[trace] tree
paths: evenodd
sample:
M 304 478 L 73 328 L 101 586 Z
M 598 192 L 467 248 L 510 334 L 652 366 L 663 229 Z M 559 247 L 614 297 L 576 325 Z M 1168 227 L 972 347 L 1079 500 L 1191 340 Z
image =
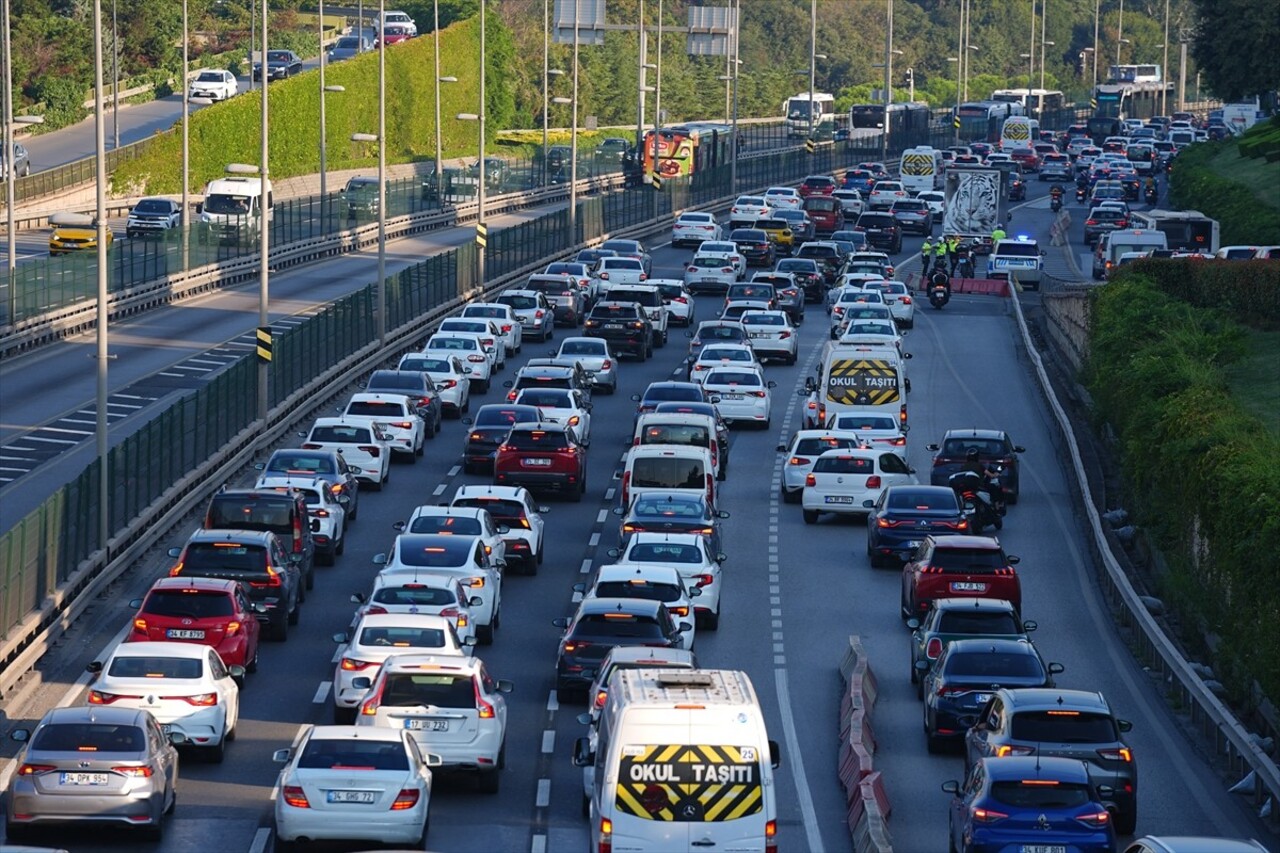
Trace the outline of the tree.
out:
M 1198 12 L 1200 37 L 1191 47 L 1198 65 L 1212 91 L 1223 100 L 1235 100 L 1276 89 L 1280 81 L 1280 4 L 1260 3 L 1255 0 L 1194 0 Z

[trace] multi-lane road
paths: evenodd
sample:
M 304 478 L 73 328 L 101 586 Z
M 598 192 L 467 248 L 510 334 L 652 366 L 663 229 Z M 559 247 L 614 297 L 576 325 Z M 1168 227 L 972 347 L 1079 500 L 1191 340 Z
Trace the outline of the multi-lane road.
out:
M 850 850 L 843 793 L 836 776 L 839 654 L 848 633 L 861 634 L 882 690 L 872 719 L 894 815 L 891 824 L 896 850 L 945 850 L 947 796 L 937 786 L 961 774 L 960 756 L 928 755 L 921 730 L 921 707 L 908 680 L 907 634 L 898 616 L 898 573 L 868 568 L 861 524 L 825 519 L 815 527 L 804 525 L 798 508 L 777 501 L 775 444 L 799 425 L 799 389 L 826 337 L 823 310 L 810 305 L 798 364 L 766 369 L 774 381 L 772 430 L 735 432 L 730 473 L 720 492 L 726 520 L 723 616 L 718 632 L 699 631 L 696 650 L 702 666 L 745 669 L 758 687 L 772 738 L 783 745 L 783 767 L 777 777 L 781 850 Z M 1060 686 L 1103 691 L 1119 715 L 1135 722 L 1130 742 L 1140 767 L 1138 831 L 1168 834 L 1260 834 L 1182 733 L 1145 673 L 1130 659 L 1101 602 L 1061 464 L 1060 446 L 1022 355 L 1007 300 L 958 295 L 944 311 L 920 310 L 906 346 L 913 354 L 909 462 L 927 478 L 929 455 L 923 446 L 951 427 L 988 426 L 1006 429 L 1024 446 L 1022 499 L 1011 511 L 1000 539 L 1020 561 L 1026 616 L 1040 622 L 1035 639 L 1046 659 L 1066 665 Z M 505 578 L 503 620 L 494 645 L 478 650 L 496 676 L 513 680 L 506 769 L 499 795 L 480 794 L 470 778 L 442 774 L 434 791 L 429 849 L 455 851 L 584 850 L 588 836 L 580 812 L 580 772 L 569 763 L 580 707 L 560 706 L 553 689 L 557 631 L 549 622 L 571 610 L 571 584 L 587 578 L 616 540 L 616 479 L 631 420 L 631 396 L 651 381 L 683 374 L 684 338 L 678 335 L 648 363 L 625 362 L 618 396 L 596 396 L 587 497 L 580 505 L 549 500 L 547 559 L 537 576 Z M 351 592 L 368 589 L 375 568 L 370 559 L 390 545 L 394 524 L 419 504 L 445 500 L 459 484 L 486 481 L 458 470 L 464 429 L 450 422 L 416 465 L 398 464 L 385 491 L 362 495 L 362 513 L 336 566 L 322 569 L 287 645 L 264 645 L 262 670 L 248 678 L 237 739 L 220 766 L 184 760 L 179 802 L 159 851 L 270 850 L 270 814 L 277 769 L 270 752 L 289 743 L 302 724 L 328 721 L 335 648 L 329 635 L 349 624 Z M 145 561 L 101 603 L 45 669 L 55 686 L 38 704 L 84 701 L 72 681 L 132 615 L 124 603 L 169 566 L 158 555 Z M 55 838 L 75 853 L 140 849 L 126 834 L 63 831 Z M 1014 214 L 1019 231 L 1032 230 L 1047 244 L 1048 213 L 1042 198 Z M 675 276 L 690 253 L 661 246 L 653 250 L 656 274 Z M 340 293 L 338 284 L 321 280 L 306 304 Z M 696 311 L 701 320 L 716 315 L 719 300 L 702 296 Z M 548 348 L 529 344 L 504 375 Z M 361 845 L 315 845 L 317 850 L 364 850 Z M 200 346 L 174 337 L 183 353 Z M 499 387 L 477 401 L 499 398 Z

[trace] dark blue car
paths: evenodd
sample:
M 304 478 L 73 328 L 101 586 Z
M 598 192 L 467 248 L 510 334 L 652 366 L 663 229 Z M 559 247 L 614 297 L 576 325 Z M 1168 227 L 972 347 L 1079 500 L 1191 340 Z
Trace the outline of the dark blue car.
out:
M 1083 761 L 1053 757 L 982 758 L 973 766 L 964 782 L 950 781 L 943 784 L 943 790 L 953 795 L 949 816 L 949 849 L 962 853 L 1001 853 L 1012 850 L 1069 850 L 1073 853 L 1115 853 L 1116 843 L 1111 817 L 1100 800 L 1104 794 L 1092 785 Z
M 924 728 L 929 753 L 937 753 L 948 742 L 959 742 L 975 722 L 995 691 L 1001 688 L 1045 688 L 1054 686 L 1053 676 L 1063 671 L 1062 664 L 1045 664 L 1033 643 L 1024 639 L 981 638 L 957 640 L 947 645 L 931 666 L 924 660 L 915 664 L 921 674 L 924 703 Z
M 906 561 L 926 536 L 968 534 L 970 530 L 960 500 L 950 488 L 943 486 L 904 485 L 889 487 L 882 492 L 878 500 L 871 504 L 868 516 L 867 553 L 872 567 L 886 567 L 897 561 Z

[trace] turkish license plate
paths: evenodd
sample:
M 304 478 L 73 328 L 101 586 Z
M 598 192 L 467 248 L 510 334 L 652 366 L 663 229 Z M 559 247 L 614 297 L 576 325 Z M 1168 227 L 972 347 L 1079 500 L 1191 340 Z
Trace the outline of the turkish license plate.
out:
M 1067 853 L 1067 847 L 1064 845 L 1052 845 L 1035 844 L 1031 845 L 1022 845 L 1020 848 L 1020 853 Z
M 987 584 L 974 582 L 954 582 L 949 585 L 952 592 L 985 592 L 987 588 Z
M 434 719 L 413 718 L 405 720 L 405 728 L 412 731 L 421 731 L 444 732 L 448 731 L 449 727 L 449 721 L 444 719 Z
M 770 337 L 768 333 L 760 332 L 753 332 L 749 334 L 749 338 L 757 339 Z
M 744 395 L 740 393 L 725 392 L 721 394 L 721 398 L 728 400 L 740 400 L 744 399 Z
M 621 324 L 615 323 L 606 323 L 603 328 L 610 329 L 622 329 L 625 327 Z
M 522 458 L 522 464 L 526 466 L 539 467 L 547 467 L 551 465 L 551 460 L 543 458 Z
M 206 635 L 204 630 L 182 629 L 168 629 L 165 636 L 170 639 L 204 639 Z
M 836 496 L 829 495 L 824 497 L 825 504 L 852 504 L 853 500 L 852 496 L 834 495 Z
M 109 774 L 105 773 L 79 772 L 64 772 L 60 774 L 59 783 L 66 786 L 105 786 L 109 784 Z
M 370 804 L 374 803 L 376 799 L 376 794 L 372 791 L 331 790 L 327 792 L 326 799 L 328 803 L 347 803 Z

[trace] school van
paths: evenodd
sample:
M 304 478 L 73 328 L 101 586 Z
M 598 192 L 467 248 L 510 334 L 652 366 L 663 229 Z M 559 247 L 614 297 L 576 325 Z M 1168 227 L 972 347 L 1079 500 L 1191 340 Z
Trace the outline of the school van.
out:
M 927 146 L 920 146 L 906 151 L 902 154 L 900 165 L 900 180 L 904 188 L 914 195 L 921 192 L 938 190 L 943 187 L 945 163 L 939 150 Z
M 869 414 L 890 414 L 903 424 L 907 422 L 906 393 L 909 389 L 905 369 L 904 354 L 889 346 L 836 342 L 827 349 L 816 380 L 809 378 L 802 394 L 809 396 L 816 407 L 814 423 L 827 423 L 829 419 L 844 411 L 854 411 Z
M 1018 148 L 1030 148 L 1038 141 L 1039 129 L 1039 121 L 1025 116 L 1010 116 L 1004 120 L 1001 130 L 1000 147 L 1001 152 L 1009 153 Z
M 769 738 L 760 704 L 748 675 L 737 670 L 642 669 L 619 670 L 612 678 L 600 717 L 594 751 L 589 738 L 581 738 L 575 743 L 574 761 L 579 767 L 595 766 L 588 806 L 591 850 L 643 851 L 708 850 L 741 853 L 777 853 L 777 796 L 774 771 L 780 764 L 780 747 Z
M 715 504 L 715 479 L 716 469 L 709 449 L 695 445 L 641 444 L 630 448 L 625 462 L 622 477 L 621 506 L 628 507 L 637 495 L 647 491 L 689 490 L 702 493 L 710 506 Z

